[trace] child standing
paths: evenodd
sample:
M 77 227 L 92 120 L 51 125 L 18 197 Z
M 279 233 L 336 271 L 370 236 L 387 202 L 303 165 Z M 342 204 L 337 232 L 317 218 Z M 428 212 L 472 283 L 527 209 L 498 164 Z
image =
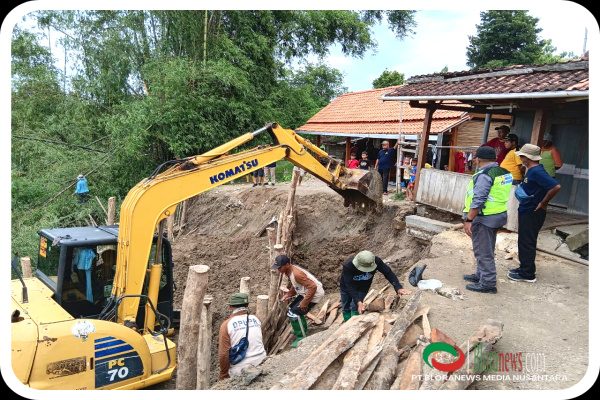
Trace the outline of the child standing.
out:
M 365 151 L 363 151 L 361 155 L 361 159 L 359 163 L 359 168 L 365 170 L 369 170 L 371 165 L 370 161 L 368 158 L 368 153 Z
M 356 158 L 356 154 L 354 153 L 353 152 L 350 156 L 350 160 L 347 161 L 347 168 L 354 169 L 358 168 L 359 166 L 359 162 Z
M 409 200 L 414 201 L 414 186 L 416 178 L 417 166 L 417 159 L 412 159 L 411 161 L 410 174 L 408 186 L 407 191 L 407 196 Z

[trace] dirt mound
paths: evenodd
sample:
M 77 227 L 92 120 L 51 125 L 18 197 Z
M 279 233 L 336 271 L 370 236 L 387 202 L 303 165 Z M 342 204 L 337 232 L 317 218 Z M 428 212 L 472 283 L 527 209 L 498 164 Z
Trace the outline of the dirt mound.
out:
M 241 276 L 250 276 L 251 299 L 268 292 L 269 275 L 267 237 L 255 237 L 256 232 L 281 211 L 287 201 L 288 185 L 252 188 L 248 185 L 229 185 L 193 198 L 188 208 L 188 220 L 184 229 L 174 242 L 173 247 L 176 286 L 175 307 L 179 309 L 184 292 L 188 266 L 204 263 L 210 267 L 208 294 L 213 295 L 213 368 L 212 381 L 216 381 L 218 368 L 216 357 L 217 351 L 216 335 L 221 321 L 227 316 L 227 297 L 238 290 Z M 399 214 L 406 214 L 407 209 L 393 205 L 386 205 L 381 215 L 361 215 L 343 207 L 343 198 L 318 182 L 309 185 L 304 184 L 297 189 L 298 220 L 294 238 L 295 251 L 291 261 L 309 270 L 321 280 L 327 293 L 336 297 L 341 263 L 361 250 L 367 249 L 386 260 L 402 281 L 405 271 L 417 260 L 424 246 L 405 234 L 403 230 L 395 230 L 394 218 Z M 377 274 L 374 284 L 382 283 L 385 279 Z

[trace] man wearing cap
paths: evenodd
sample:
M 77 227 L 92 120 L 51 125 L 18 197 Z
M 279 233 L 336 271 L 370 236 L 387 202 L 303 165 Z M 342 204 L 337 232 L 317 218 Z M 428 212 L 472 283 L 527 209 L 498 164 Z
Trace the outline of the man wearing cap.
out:
M 381 272 L 394 288 L 399 295 L 411 294 L 409 290 L 403 289 L 397 277 L 388 265 L 384 263 L 382 259 L 376 256 L 370 251 L 365 250 L 360 252 L 354 257 L 349 258 L 342 264 L 342 271 L 340 279 L 340 292 L 342 312 L 344 321 L 346 321 L 355 315 L 361 314 L 366 310 L 363 301 L 371 286 L 374 275 L 377 271 Z
M 465 285 L 468 290 L 485 293 L 497 293 L 496 282 L 495 250 L 496 236 L 498 229 L 505 225 L 507 221 L 507 206 L 513 179 L 509 171 L 498 166 L 494 149 L 488 146 L 482 146 L 477 149 L 474 160 L 477 170 L 468 184 L 463 213 L 464 225 L 464 231 L 471 237 L 476 264 L 476 273 L 464 275 L 464 279 L 472 283 Z
M 546 208 L 549 202 L 559 191 L 561 187 L 555 179 L 549 175 L 541 164 L 540 147 L 530 144 L 525 144 L 516 154 L 521 158 L 523 165 L 527 168 L 523 181 L 515 193 L 519 201 L 518 216 L 518 250 L 520 264 L 519 268 L 511 269 L 508 274 L 508 278 L 515 281 L 522 281 L 532 283 L 536 281 L 536 271 L 535 260 L 538 234 L 544 223 L 546 215 Z
M 87 180 L 84 175 L 80 174 L 77 178 L 76 188 L 74 193 L 77 195 L 80 204 L 86 202 L 89 192 L 88 184 Z
M 494 148 L 496 156 L 495 161 L 500 165 L 508 152 L 508 149 L 505 148 L 504 142 L 507 136 L 510 132 L 510 128 L 506 125 L 502 125 L 495 128 L 497 132 L 497 137 L 490 140 L 482 146 L 488 146 Z
M 290 258 L 283 254 L 277 256 L 272 267 L 288 277 L 291 283 L 291 287 L 287 294 L 283 296 L 282 301 L 290 300 L 288 316 L 296 339 L 292 344 L 292 347 L 296 347 L 299 341 L 306 337 L 308 326 L 305 315 L 322 299 L 325 293 L 321 282 L 313 275 L 308 271 L 296 265 L 291 264 Z
M 248 306 L 249 302 L 247 293 L 236 293 L 230 296 L 229 302 L 230 316 L 222 322 L 219 331 L 218 352 L 220 371 L 219 380 L 228 378 L 232 376 L 240 375 L 243 369 L 249 366 L 258 366 L 266 357 L 266 352 L 263 343 L 260 320 L 254 315 L 249 313 Z M 234 365 L 230 365 L 229 353 L 231 348 L 240 342 L 247 334 L 248 346 L 245 356 L 240 362 Z

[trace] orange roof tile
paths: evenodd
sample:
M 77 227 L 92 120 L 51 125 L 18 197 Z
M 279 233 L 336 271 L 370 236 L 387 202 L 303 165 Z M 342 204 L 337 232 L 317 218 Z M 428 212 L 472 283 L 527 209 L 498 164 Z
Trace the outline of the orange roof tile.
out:
M 422 132 L 425 110 L 420 108 L 411 108 L 407 102 L 388 101 L 384 102 L 379 98 L 384 94 L 401 87 L 402 86 L 393 86 L 384 88 L 348 93 L 338 97 L 312 117 L 305 124 L 297 129 L 298 131 L 311 132 L 350 134 L 398 134 L 400 127 L 400 116 L 402 112 L 402 133 L 411 134 Z M 465 118 L 466 113 L 461 111 L 436 110 L 433 117 L 431 132 L 436 133 L 442 132 L 448 129 Z

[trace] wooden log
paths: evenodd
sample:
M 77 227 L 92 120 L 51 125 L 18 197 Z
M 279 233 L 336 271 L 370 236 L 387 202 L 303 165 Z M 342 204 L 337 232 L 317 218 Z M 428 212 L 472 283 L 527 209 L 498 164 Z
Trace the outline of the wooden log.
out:
M 269 296 L 267 295 L 258 295 L 257 298 L 257 308 L 256 306 L 257 312 L 256 314 L 257 318 L 261 321 L 261 324 L 265 322 L 268 315 Z
M 174 238 L 174 215 L 172 214 L 167 217 L 166 227 L 167 225 L 167 239 L 171 242 L 173 242 Z
M 288 194 L 285 210 L 284 208 L 284 218 L 292 214 L 292 210 L 294 205 L 295 197 L 296 190 L 300 176 L 300 171 L 296 170 L 293 173 Z
M 429 339 L 431 338 L 431 329 L 427 314 L 424 314 L 422 317 L 423 333 L 426 338 Z
M 412 323 L 407 329 L 401 340 L 400 339 L 399 347 L 403 347 L 407 345 L 410 346 L 414 346 L 417 342 L 419 336 L 423 335 L 423 329 L 418 323 Z
M 276 243 L 276 229 L 272 227 L 268 227 L 266 228 L 268 241 L 269 251 L 269 268 L 273 265 L 274 261 L 273 247 Z
M 379 318 L 379 314 L 375 313 L 371 313 L 358 317 L 352 318 L 338 329 L 318 347 L 301 364 L 279 381 L 279 383 L 273 388 L 282 389 L 309 389 L 330 364 L 341 354 L 350 348 L 356 340 L 362 336 L 364 332 L 371 328 Z
M 394 302 L 398 297 L 397 298 L 397 294 L 393 293 L 395 294 L 389 294 L 385 295 L 384 300 L 384 311 L 390 311 Z
M 372 359 L 370 363 L 365 367 L 361 366 L 361 370 L 358 370 L 360 374 L 355 387 L 355 390 L 362 390 L 365 386 L 372 375 L 374 371 L 378 365 L 381 358 L 381 353 L 380 353 L 373 359 Z
M 503 329 L 503 323 L 496 320 L 488 319 L 485 324 L 481 326 L 469 340 L 461 345 L 461 350 L 472 360 L 476 359 L 475 352 L 477 353 L 477 359 L 492 361 L 491 358 L 484 356 L 491 351 L 493 345 L 502 337 Z M 467 388 L 473 381 L 469 379 L 464 381 L 456 379 L 447 381 L 439 388 L 445 390 L 462 390 Z M 454 375 L 475 375 L 481 371 L 474 371 L 475 363 L 466 363 L 457 371 L 453 372 Z M 466 354 L 473 351 L 470 356 Z
M 179 230 L 181 231 L 185 226 L 187 221 L 186 220 L 187 214 L 188 200 L 184 200 L 182 206 L 180 221 Z
M 367 386 L 372 389 L 389 389 L 396 375 L 396 369 L 400 355 L 399 346 L 401 339 L 412 320 L 420 300 L 421 296 L 421 291 L 417 289 L 408 300 L 405 306 L 399 314 L 394 324 L 383 341 L 381 345 L 374 348 L 365 356 L 365 361 L 372 359 L 374 352 L 382 352 L 382 357 L 377 368 L 377 380 Z
M 346 354 L 343 360 L 343 365 L 340 371 L 337 379 L 332 388 L 334 390 L 353 390 L 357 382 L 362 361 L 363 358 L 368 350 L 369 334 L 363 334 L 362 336 Z
M 329 314 L 326 320 L 323 325 L 324 328 L 329 328 L 334 322 L 336 320 L 338 311 L 337 308 L 334 308 Z
M 325 318 L 326 316 L 330 301 L 329 298 L 323 305 L 320 310 L 316 316 L 317 318 L 321 320 Z
M 383 332 L 385 320 L 385 315 L 381 314 L 377 323 L 371 331 L 369 338 L 368 345 L 368 351 L 369 351 L 379 344 L 383 338 Z
M 343 367 L 343 361 L 345 354 L 342 354 L 328 366 L 326 370 L 322 373 L 314 384 L 310 388 L 310 390 L 331 390 L 337 379 L 339 375 L 340 371 Z
M 390 387 L 393 383 L 397 375 L 398 369 L 398 365 L 402 357 L 405 356 L 405 352 L 410 352 L 410 347 L 407 346 L 399 350 L 395 349 L 389 350 L 385 350 L 381 354 L 381 358 L 371 377 L 368 381 L 364 388 L 366 390 L 385 390 L 390 389 Z
M 343 313 L 340 313 L 330 326 L 329 329 L 336 329 L 344 322 L 343 319 Z
M 383 298 L 376 298 L 368 304 L 366 305 L 367 311 L 372 312 L 380 312 L 384 310 L 385 308 L 385 303 Z
M 23 278 L 31 278 L 33 275 L 32 270 L 31 261 L 30 257 L 21 257 L 20 259 L 22 271 Z
M 363 300 L 363 303 L 366 305 L 371 302 L 374 298 L 376 292 L 375 289 L 371 289 L 367 294 Z
M 422 364 L 423 366 L 422 353 L 425 346 L 419 345 L 411 351 L 402 371 L 397 375 L 396 379 L 391 386 L 390 389 L 397 390 L 418 390 L 421 382 L 417 379 L 413 379 L 413 376 L 420 375 L 422 374 Z
M 250 289 L 249 285 L 250 281 L 250 277 L 243 277 L 240 279 L 240 283 L 239 292 L 242 293 L 246 293 L 250 298 Z
M 210 387 L 211 348 L 212 338 L 212 296 L 204 296 L 202 312 L 200 318 L 200 323 L 198 343 L 197 354 L 197 372 L 196 389 L 204 390 Z
M 116 216 L 116 197 L 109 197 L 108 201 L 107 212 L 107 225 L 114 225 L 116 220 L 115 218 Z
M 208 277 L 209 267 L 205 265 L 194 265 L 189 268 L 183 299 L 181 312 L 179 337 L 186 340 L 179 340 L 178 346 L 177 359 L 178 368 L 176 380 L 176 387 L 178 390 L 195 389 L 197 380 L 197 352 L 200 322 L 205 294 L 208 283 Z

